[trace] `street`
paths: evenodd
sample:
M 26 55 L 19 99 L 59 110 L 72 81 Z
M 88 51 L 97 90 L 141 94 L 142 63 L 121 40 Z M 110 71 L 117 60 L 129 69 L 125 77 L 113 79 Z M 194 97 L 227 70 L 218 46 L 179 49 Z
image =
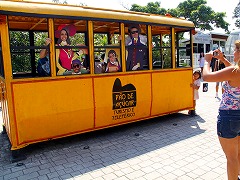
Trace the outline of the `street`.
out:
M 6 180 L 11 179 L 15 180 L 38 179 L 42 180 L 49 179 L 60 180 L 58 179 L 101 180 L 109 180 L 113 179 L 122 180 L 192 180 L 227 180 L 226 165 L 226 160 L 223 152 L 220 146 L 216 132 L 216 120 L 219 103 L 219 99 L 215 98 L 215 83 L 209 83 L 209 88 L 208 92 L 202 92 L 202 85 L 199 91 L 200 98 L 197 102 L 196 112 L 197 116 L 192 117 L 188 115 L 186 110 L 178 113 L 131 124 L 70 137 L 47 142 L 39 143 L 25 147 L 23 153 L 27 155 L 27 159 L 19 162 L 11 163 L 10 158 L 10 145 L 6 134 L 0 134 L 0 180 Z

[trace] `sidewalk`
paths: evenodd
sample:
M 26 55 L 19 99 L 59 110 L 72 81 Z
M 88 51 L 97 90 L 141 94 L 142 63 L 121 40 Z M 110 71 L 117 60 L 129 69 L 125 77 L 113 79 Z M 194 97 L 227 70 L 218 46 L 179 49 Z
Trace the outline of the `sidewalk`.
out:
M 23 161 L 15 163 L 10 163 L 10 156 L 9 145 L 6 135 L 0 135 L 0 180 L 6 180 L 11 179 L 15 180 L 38 179 L 42 180 L 49 179 L 57 180 L 61 179 L 98 180 L 109 180 L 113 179 L 122 180 L 221 180 L 227 180 L 226 167 L 226 160 L 219 143 L 216 133 L 216 123 L 217 111 L 219 104 L 219 100 L 215 98 L 215 83 L 209 83 L 209 92 L 202 92 L 202 85 L 200 91 L 200 98 L 197 102 L 197 111 L 198 116 L 191 117 L 187 115 L 187 110 L 180 113 L 161 117 L 135 123 L 125 126 L 113 128 L 57 140 L 28 146 L 25 151 L 27 152 L 27 159 Z

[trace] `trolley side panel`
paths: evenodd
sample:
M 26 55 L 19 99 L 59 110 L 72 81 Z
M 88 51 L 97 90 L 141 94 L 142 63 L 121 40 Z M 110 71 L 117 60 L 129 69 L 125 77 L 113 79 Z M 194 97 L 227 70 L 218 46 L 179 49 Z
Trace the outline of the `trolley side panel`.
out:
M 75 79 L 69 80 L 63 79 L 63 80 L 39 82 L 40 83 L 20 83 L 12 84 L 13 87 L 14 105 L 17 130 L 19 139 L 19 144 L 31 142 L 32 143 L 54 138 L 67 136 L 79 133 L 81 131 L 94 128 L 94 111 L 93 102 L 92 79 Z

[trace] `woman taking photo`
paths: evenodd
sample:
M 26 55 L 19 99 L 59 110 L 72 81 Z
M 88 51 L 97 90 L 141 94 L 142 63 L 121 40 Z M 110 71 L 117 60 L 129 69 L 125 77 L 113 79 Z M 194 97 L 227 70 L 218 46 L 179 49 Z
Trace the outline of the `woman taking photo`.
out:
M 240 161 L 240 100 L 240 60 L 239 62 L 240 56 L 240 40 L 235 41 L 234 61 L 237 62 L 236 65 L 230 65 L 229 61 L 224 57 L 222 52 L 218 49 L 214 51 L 215 56 L 213 56 L 213 53 L 209 53 L 205 54 L 205 59 L 206 61 L 203 72 L 203 77 L 204 81 L 211 82 L 220 82 L 224 81 L 222 86 L 224 90 L 222 95 L 222 99 L 220 104 L 219 111 L 217 119 L 217 132 L 219 139 L 219 141 L 226 156 L 227 160 L 227 168 L 228 180 L 237 180 L 238 176 Z M 225 64 L 226 68 L 214 72 L 210 72 L 210 65 L 212 57 L 216 58 L 221 61 Z

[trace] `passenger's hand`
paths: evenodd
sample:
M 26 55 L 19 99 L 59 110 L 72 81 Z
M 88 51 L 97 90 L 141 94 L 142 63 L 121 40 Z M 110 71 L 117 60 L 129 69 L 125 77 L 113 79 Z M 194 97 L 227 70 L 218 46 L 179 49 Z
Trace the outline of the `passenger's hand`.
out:
M 122 36 L 120 34 L 118 37 L 118 41 L 121 41 L 122 40 Z
M 51 38 L 46 38 L 45 43 L 46 47 L 47 46 L 52 42 Z
M 83 50 L 83 54 L 88 54 L 88 49 L 81 49 Z
M 85 53 L 83 51 L 81 48 L 76 54 L 79 56 Z
M 131 69 L 133 70 L 137 70 L 139 66 L 138 64 L 136 65 Z
M 88 54 L 88 49 L 86 48 L 82 48 L 84 49 L 80 49 L 78 53 L 81 55 L 82 54 Z M 84 44 L 77 44 L 77 46 L 87 46 Z

